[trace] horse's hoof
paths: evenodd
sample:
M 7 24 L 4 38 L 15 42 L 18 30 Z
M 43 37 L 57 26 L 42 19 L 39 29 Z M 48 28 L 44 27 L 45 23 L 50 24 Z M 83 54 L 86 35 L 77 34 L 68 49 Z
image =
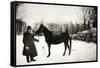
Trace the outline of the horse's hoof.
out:
M 65 54 L 62 55 L 65 56 Z
M 47 58 L 49 57 L 48 55 Z
M 47 56 L 47 57 L 48 58 L 50 55 Z
M 70 54 L 71 53 L 67 54 L 70 55 Z

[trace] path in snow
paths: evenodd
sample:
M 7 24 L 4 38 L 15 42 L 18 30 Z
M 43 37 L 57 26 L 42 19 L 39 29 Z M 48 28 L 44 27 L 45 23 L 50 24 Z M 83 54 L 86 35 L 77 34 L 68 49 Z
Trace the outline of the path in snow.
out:
M 81 41 L 76 40 L 72 40 L 72 48 L 71 55 L 68 55 L 68 50 L 67 48 L 66 54 L 67 55 L 63 56 L 64 48 L 64 43 L 63 43 L 56 45 L 52 45 L 51 48 L 51 55 L 48 59 L 46 56 L 48 55 L 48 50 L 46 42 L 45 44 L 45 40 L 44 36 L 38 37 L 34 37 L 40 40 L 38 41 L 40 42 L 35 42 L 36 48 L 37 48 L 38 56 L 34 58 L 37 60 L 34 62 L 27 63 L 26 61 L 26 57 L 22 55 L 23 46 L 24 46 L 22 41 L 23 37 L 24 36 L 16 36 L 16 61 L 17 65 L 26 65 L 35 64 L 39 64 L 54 63 L 69 62 L 85 61 L 92 61 L 96 60 L 96 44 L 94 43 L 89 43 Z

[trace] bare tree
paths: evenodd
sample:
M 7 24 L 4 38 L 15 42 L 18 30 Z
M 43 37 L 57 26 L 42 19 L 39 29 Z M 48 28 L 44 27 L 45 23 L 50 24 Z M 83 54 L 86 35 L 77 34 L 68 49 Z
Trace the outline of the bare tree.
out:
M 89 28 L 92 23 L 93 27 L 94 27 L 98 26 L 96 25 L 97 23 L 97 7 L 92 7 L 94 8 L 90 8 L 88 13 L 89 15 L 89 22 L 88 20 Z
M 97 19 L 97 8 L 95 7 L 82 7 L 82 15 L 84 26 L 84 30 L 89 29 L 91 24 L 96 27 Z
M 84 30 L 86 30 L 86 25 L 88 14 L 88 7 L 82 7 L 82 15 L 84 26 Z

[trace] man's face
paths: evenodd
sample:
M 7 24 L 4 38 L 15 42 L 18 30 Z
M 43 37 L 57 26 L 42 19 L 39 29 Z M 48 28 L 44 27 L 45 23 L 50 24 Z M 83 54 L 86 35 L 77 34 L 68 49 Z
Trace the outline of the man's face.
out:
M 31 33 L 31 29 L 28 29 L 28 32 Z

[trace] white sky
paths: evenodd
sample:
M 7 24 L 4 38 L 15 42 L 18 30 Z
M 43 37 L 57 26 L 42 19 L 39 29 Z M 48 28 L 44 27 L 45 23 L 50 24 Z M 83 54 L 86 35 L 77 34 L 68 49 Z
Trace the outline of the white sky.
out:
M 50 22 L 57 23 L 62 23 L 60 24 L 64 23 L 67 23 L 72 21 L 73 23 L 78 22 L 76 23 L 81 23 L 82 22 L 81 15 L 82 17 L 82 13 L 80 9 L 81 9 L 81 7 L 75 6 L 63 6 L 53 5 L 49 5 L 35 4 L 23 4 L 19 6 L 17 10 L 18 10 L 17 14 L 17 18 L 20 19 L 22 19 L 25 23 L 26 21 L 27 25 L 32 25 L 36 22 L 40 22 L 43 21 L 45 23 L 52 23 Z

